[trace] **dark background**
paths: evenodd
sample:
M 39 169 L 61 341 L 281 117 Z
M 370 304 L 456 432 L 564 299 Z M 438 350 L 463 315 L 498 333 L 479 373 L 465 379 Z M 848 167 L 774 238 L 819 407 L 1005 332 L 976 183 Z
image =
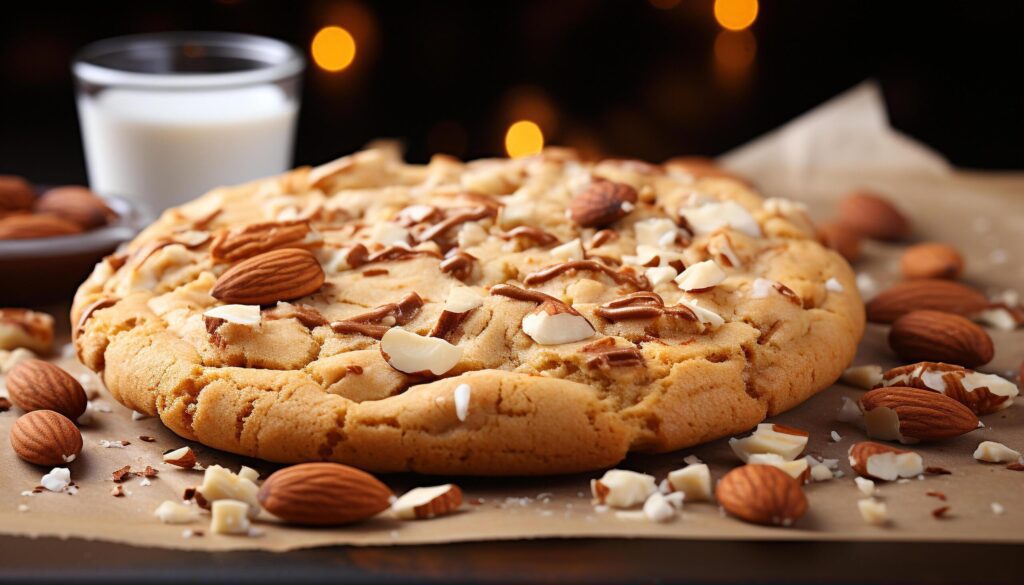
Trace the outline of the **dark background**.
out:
M 333 75 L 310 65 L 306 75 L 295 162 L 318 163 L 353 150 L 378 137 L 402 137 L 411 161 L 425 161 L 432 152 L 447 151 L 464 158 L 504 154 L 503 139 L 508 123 L 525 116 L 540 122 L 549 143 L 575 145 L 590 154 L 630 156 L 656 161 L 683 154 L 719 154 L 773 128 L 868 77 L 881 80 L 894 126 L 934 147 L 960 167 L 1024 169 L 1024 97 L 1017 86 L 1024 67 L 1024 2 L 865 2 L 762 0 L 757 20 L 747 33 L 725 33 L 713 16 L 713 0 L 567 0 L 436 2 L 346 0 L 301 2 L 242 0 L 137 1 L 132 2 L 4 3 L 0 36 L 0 173 L 21 173 L 42 184 L 86 181 L 68 62 L 76 49 L 91 41 L 117 35 L 164 30 L 228 30 L 273 36 L 296 44 L 308 55 L 311 38 L 322 26 L 341 25 L 353 33 L 359 49 L 353 67 Z

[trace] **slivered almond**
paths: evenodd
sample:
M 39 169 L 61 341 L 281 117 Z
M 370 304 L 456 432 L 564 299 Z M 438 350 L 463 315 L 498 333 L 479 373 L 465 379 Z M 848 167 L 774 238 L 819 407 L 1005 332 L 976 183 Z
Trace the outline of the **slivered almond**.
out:
M 437 486 L 416 488 L 407 492 L 393 502 L 391 506 L 392 512 L 397 518 L 409 520 L 420 519 L 427 519 L 454 513 L 461 507 L 463 496 L 461 489 L 456 484 L 445 484 Z

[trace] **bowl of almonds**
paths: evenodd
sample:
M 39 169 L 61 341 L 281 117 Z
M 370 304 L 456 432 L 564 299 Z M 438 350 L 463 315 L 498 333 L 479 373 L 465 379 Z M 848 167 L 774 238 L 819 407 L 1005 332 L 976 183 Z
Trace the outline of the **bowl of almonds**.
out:
M 21 177 L 0 174 L 0 272 L 8 282 L 20 282 L 19 287 L 0 287 L 0 303 L 18 303 L 37 302 L 69 296 L 98 260 L 132 237 L 152 219 L 127 200 L 121 198 L 101 196 L 82 186 L 40 187 Z

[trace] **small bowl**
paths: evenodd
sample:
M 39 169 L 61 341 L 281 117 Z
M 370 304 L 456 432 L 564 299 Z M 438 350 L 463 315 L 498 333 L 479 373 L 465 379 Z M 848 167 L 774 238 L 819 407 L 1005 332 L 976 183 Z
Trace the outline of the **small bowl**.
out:
M 70 301 L 76 289 L 89 274 L 98 261 L 115 250 L 122 243 L 129 240 L 153 220 L 152 215 L 127 199 L 116 197 L 102 197 L 108 205 L 119 217 L 105 227 L 74 235 L 20 240 L 0 240 L 0 306 L 38 305 L 45 302 Z

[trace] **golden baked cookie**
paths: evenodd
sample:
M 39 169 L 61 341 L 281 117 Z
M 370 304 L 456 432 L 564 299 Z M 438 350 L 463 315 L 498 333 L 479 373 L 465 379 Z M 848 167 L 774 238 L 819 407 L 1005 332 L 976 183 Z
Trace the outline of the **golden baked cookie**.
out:
M 333 460 L 370 470 L 489 475 L 567 473 L 613 466 L 632 451 L 665 452 L 745 431 L 769 416 L 793 407 L 833 382 L 851 360 L 863 331 L 863 309 L 850 267 L 839 255 L 820 246 L 800 204 L 760 197 L 741 181 L 719 176 L 696 177 L 683 167 L 617 160 L 585 164 L 563 149 L 521 159 L 462 162 L 438 155 L 427 166 L 405 164 L 394 149 L 379 146 L 324 165 L 213 192 L 166 213 L 123 251 L 102 261 L 77 293 L 72 313 L 78 356 L 102 376 L 114 397 L 136 411 L 158 417 L 177 434 L 219 449 L 278 462 Z

